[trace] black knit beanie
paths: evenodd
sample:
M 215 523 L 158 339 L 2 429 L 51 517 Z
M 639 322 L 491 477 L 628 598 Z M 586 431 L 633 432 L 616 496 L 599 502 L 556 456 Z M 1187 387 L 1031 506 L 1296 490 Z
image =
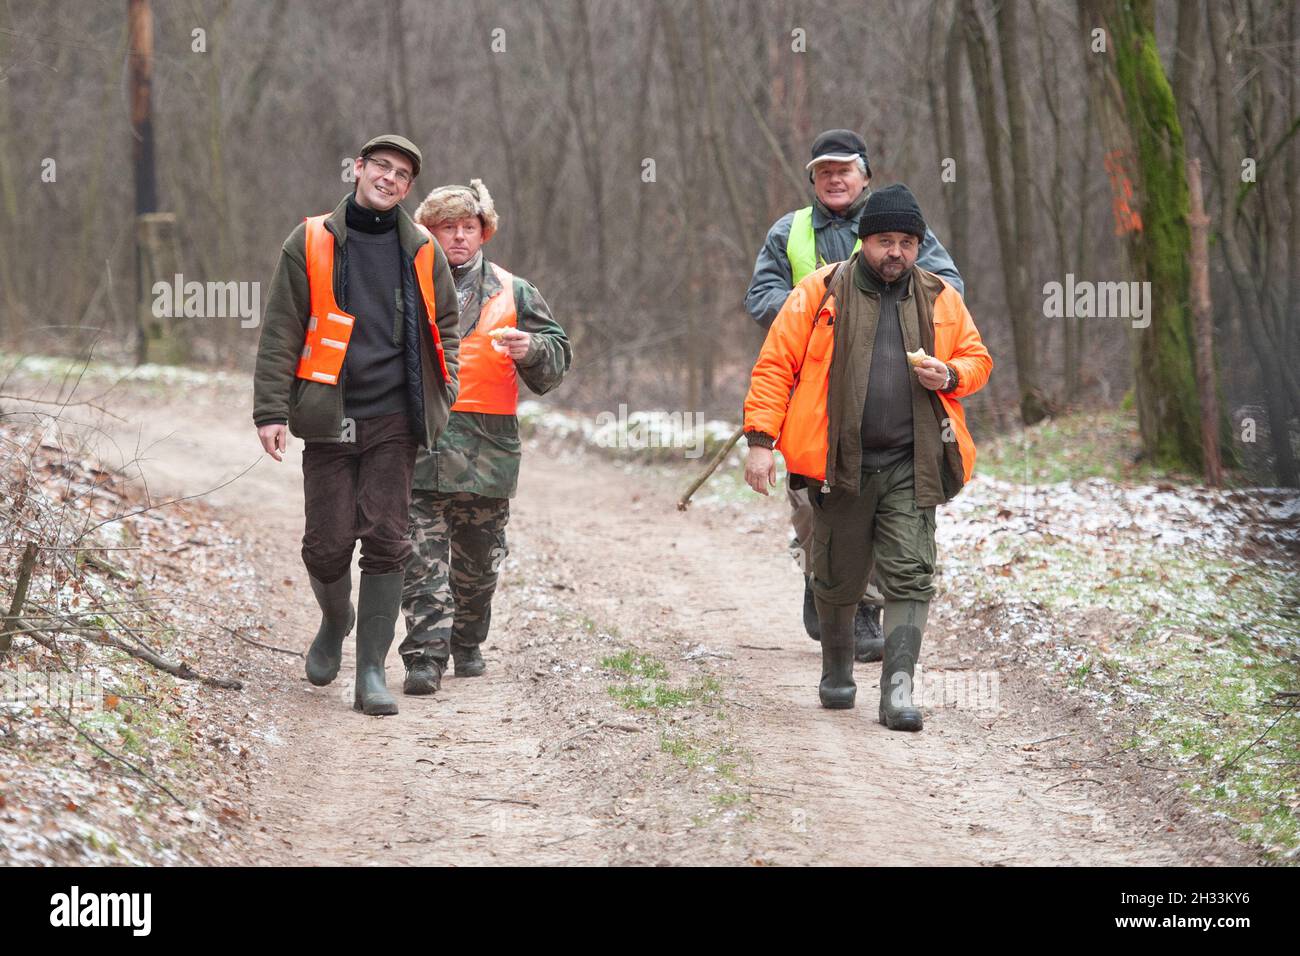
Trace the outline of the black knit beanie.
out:
M 922 242 L 927 228 L 917 201 L 908 187 L 902 184 L 894 184 L 872 192 L 867 201 L 860 218 L 858 236 L 864 238 L 871 234 L 887 232 L 899 232 L 913 234 Z

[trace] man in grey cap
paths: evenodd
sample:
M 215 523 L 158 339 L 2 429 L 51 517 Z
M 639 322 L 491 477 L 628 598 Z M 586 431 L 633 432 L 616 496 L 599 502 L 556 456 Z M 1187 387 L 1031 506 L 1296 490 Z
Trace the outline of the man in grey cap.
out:
M 417 447 L 433 447 L 444 428 L 458 393 L 459 318 L 456 287 L 444 253 L 400 206 L 421 166 L 421 151 L 405 137 L 389 134 L 368 141 L 354 161 L 355 189 L 331 213 L 307 218 L 284 241 L 268 298 L 255 371 L 253 417 L 263 449 L 279 462 L 290 431 L 304 440 L 305 530 L 301 553 L 323 618 L 306 657 L 306 677 L 317 686 L 329 684 L 339 674 L 344 637 L 357 626 L 357 664 L 352 706 L 369 715 L 397 714 L 397 703 L 386 687 L 384 665 L 400 610 L 404 566 L 411 552 L 407 519 Z M 351 560 L 357 540 L 361 542 L 360 577 L 356 607 L 351 604 Z
M 861 246 L 857 236 L 859 221 L 868 197 L 871 173 L 864 138 L 850 129 L 829 129 L 818 135 L 812 144 L 811 159 L 806 165 L 814 191 L 814 203 L 780 217 L 771 227 L 760 250 L 745 300 L 746 310 L 763 328 L 769 328 L 796 283 L 821 266 L 846 259 Z M 815 640 L 819 640 L 819 626 L 811 584 L 812 565 L 810 551 L 814 512 L 806 489 L 787 489 L 794 535 L 793 547 L 805 577 L 803 616 L 805 630 Z M 873 571 L 855 620 L 856 658 L 860 661 L 880 661 L 885 646 L 880 621 L 883 599 Z M 917 265 L 943 277 L 964 295 L 964 284 L 949 254 L 927 227 L 918 252 Z

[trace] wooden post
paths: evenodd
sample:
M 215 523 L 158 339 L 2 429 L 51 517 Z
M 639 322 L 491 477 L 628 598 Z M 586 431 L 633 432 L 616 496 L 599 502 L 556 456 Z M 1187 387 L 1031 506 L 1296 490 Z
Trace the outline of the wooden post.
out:
M 1195 331 L 1195 369 L 1201 409 L 1201 427 L 1203 451 L 1203 469 L 1207 484 L 1214 487 L 1222 487 L 1223 481 L 1219 428 L 1220 416 L 1215 368 L 1209 274 L 1208 241 L 1210 219 L 1204 209 L 1199 158 L 1187 161 L 1189 198 L 1190 262 L 1190 295 Z
M 135 208 L 137 215 L 156 211 L 157 203 L 151 106 L 152 61 L 153 51 L 152 15 L 148 0 L 128 0 L 130 110 L 133 136 L 133 159 L 135 194 Z
M 135 197 L 136 231 L 135 257 L 136 273 L 137 362 L 166 360 L 158 349 L 159 330 L 152 318 L 152 287 L 155 276 L 159 247 L 150 245 L 158 236 L 159 225 L 148 220 L 158 207 L 151 108 L 153 41 L 153 24 L 149 0 L 127 0 L 129 93 Z
M 176 299 L 171 291 L 166 292 L 165 309 L 155 310 L 154 305 L 157 298 L 152 293 L 155 283 L 161 281 L 171 290 L 180 271 L 177 255 L 176 218 L 173 213 L 156 212 L 139 215 L 136 222 L 136 244 L 141 292 L 137 306 L 139 335 L 138 361 L 168 364 L 182 364 L 190 359 L 189 340 L 185 328 L 186 317 L 176 309 Z

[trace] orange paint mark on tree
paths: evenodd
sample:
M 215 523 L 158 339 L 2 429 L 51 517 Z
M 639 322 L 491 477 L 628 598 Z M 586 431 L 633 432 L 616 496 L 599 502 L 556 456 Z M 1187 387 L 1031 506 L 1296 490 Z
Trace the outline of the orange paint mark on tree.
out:
M 1112 193 L 1112 209 L 1116 223 L 1115 234 L 1120 236 L 1135 232 L 1141 232 L 1143 227 L 1140 214 L 1132 207 L 1132 202 L 1135 198 L 1135 192 L 1131 180 L 1125 171 L 1123 150 L 1113 150 L 1104 156 L 1104 165 L 1111 181 Z

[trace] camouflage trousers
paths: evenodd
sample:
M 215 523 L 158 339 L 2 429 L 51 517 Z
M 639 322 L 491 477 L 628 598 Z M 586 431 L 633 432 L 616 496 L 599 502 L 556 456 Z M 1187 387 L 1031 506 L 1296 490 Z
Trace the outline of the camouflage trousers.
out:
M 469 647 L 483 643 L 489 631 L 492 600 L 498 580 L 498 569 L 508 552 L 505 531 L 509 516 L 509 499 L 486 497 L 467 492 L 444 492 L 413 490 L 410 508 L 410 532 L 414 548 L 406 566 L 402 602 L 407 632 L 398 652 L 405 658 L 427 655 L 446 664 L 452 646 Z

